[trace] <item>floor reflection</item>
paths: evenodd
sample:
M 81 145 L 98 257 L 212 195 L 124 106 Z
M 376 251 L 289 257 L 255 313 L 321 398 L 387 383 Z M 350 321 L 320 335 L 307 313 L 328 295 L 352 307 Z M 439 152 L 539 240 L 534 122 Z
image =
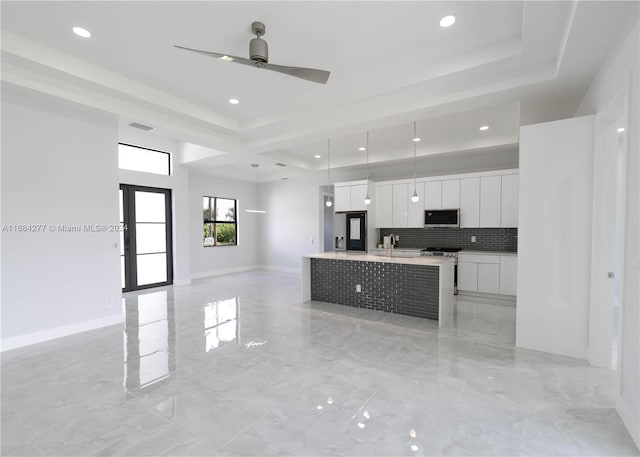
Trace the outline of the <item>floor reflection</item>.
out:
M 237 345 L 240 341 L 239 336 L 239 298 L 235 297 L 229 299 L 216 301 L 211 303 L 207 303 L 204 307 L 205 348 L 206 353 L 216 349 L 227 343 L 235 341 Z
M 175 371 L 175 358 L 170 354 L 171 345 L 175 339 L 175 320 L 173 307 L 168 305 L 167 290 L 159 291 L 130 297 L 128 301 L 124 301 L 125 320 L 124 333 L 124 373 L 123 386 L 129 392 L 146 388 L 170 377 Z

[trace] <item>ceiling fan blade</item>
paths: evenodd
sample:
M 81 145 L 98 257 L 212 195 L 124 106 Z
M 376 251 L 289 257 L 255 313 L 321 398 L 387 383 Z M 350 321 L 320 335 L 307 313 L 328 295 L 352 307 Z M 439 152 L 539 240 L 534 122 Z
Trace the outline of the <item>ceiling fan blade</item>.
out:
M 254 62 L 249 59 L 244 58 L 230 55 L 201 50 L 190 48 L 185 47 L 177 45 L 174 45 L 176 48 L 194 52 L 216 58 L 223 61 L 231 62 L 235 62 L 247 65 L 255 66 Z
M 325 84 L 329 78 L 330 72 L 328 71 L 310 68 L 284 66 L 267 63 L 264 64 L 264 68 L 270 70 L 286 74 L 292 76 L 318 83 Z

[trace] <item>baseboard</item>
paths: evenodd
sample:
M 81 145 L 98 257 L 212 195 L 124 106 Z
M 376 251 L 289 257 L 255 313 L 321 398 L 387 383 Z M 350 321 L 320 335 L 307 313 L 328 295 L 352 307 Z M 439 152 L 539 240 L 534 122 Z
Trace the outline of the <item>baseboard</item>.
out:
M 218 276 L 231 274 L 252 271 L 256 270 L 261 269 L 259 265 L 249 265 L 247 266 L 239 267 L 227 269 L 223 269 L 210 271 L 206 272 L 191 274 L 191 280 Z
M 273 265 L 260 265 L 259 268 L 260 270 L 278 272 L 288 273 L 298 275 L 302 274 L 301 273 L 301 269 L 299 268 L 288 267 Z
M 179 286 L 192 284 L 191 283 L 191 278 L 186 278 L 188 279 L 174 279 L 173 281 L 173 285 Z
M 0 352 L 3 352 L 55 339 L 100 328 L 123 323 L 124 317 L 122 313 L 99 319 L 85 321 L 27 334 L 0 340 L 1 347 Z
M 627 404 L 617 395 L 616 402 L 616 409 L 628 431 L 635 443 L 639 450 L 640 448 L 640 423 L 638 422 L 639 418 L 634 418 L 633 414 L 629 410 Z
M 460 290 L 457 295 L 460 297 L 468 296 L 469 297 L 480 298 L 497 302 L 496 304 L 515 305 L 516 303 L 516 297 L 517 296 L 486 293 Z

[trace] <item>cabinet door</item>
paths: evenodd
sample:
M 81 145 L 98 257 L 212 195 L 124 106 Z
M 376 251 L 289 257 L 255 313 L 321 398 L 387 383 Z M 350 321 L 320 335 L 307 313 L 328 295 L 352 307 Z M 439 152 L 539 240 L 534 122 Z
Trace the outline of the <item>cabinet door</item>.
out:
M 481 263 L 477 265 L 477 272 L 478 276 L 477 280 L 478 292 L 498 294 L 500 293 L 500 264 L 487 264 Z
M 501 176 L 490 176 L 486 177 L 481 177 L 480 182 L 480 227 L 493 228 L 500 227 L 501 221 L 500 215 L 501 207 Z
M 519 188 L 519 174 L 512 174 L 510 175 L 504 175 L 501 177 L 502 181 L 501 206 L 501 227 L 514 228 L 518 226 L 518 210 Z
M 424 228 L 425 190 L 424 183 L 418 182 L 416 185 L 416 190 L 419 197 L 419 201 L 415 203 L 411 201 L 411 197 L 413 194 L 413 185 L 409 184 L 408 194 L 409 192 L 408 209 L 408 228 Z
M 366 211 L 367 207 L 364 202 L 367 192 L 367 184 L 359 185 L 350 186 L 350 211 Z
M 442 209 L 456 209 L 460 208 L 460 179 L 454 179 L 452 180 L 446 180 L 442 181 Z
M 460 227 L 472 228 L 479 227 L 479 207 L 480 201 L 479 197 L 480 189 L 480 178 L 465 178 L 460 180 Z
M 424 208 L 425 210 L 438 209 L 442 209 L 442 181 L 431 181 L 425 183 L 425 191 Z
M 377 228 L 393 228 L 393 222 L 392 218 L 393 212 L 393 200 L 392 185 L 386 185 L 384 186 L 376 186 L 376 191 L 375 200 L 376 210 L 375 217 L 376 221 L 375 226 Z
M 408 224 L 408 184 L 393 184 L 393 200 L 392 210 L 393 218 L 392 216 L 393 228 L 406 228 Z
M 349 211 L 350 209 L 351 202 L 350 191 L 350 186 L 335 186 L 334 191 L 334 212 Z
M 458 262 L 458 271 L 457 286 L 459 290 L 474 291 L 478 291 L 478 264 L 469 262 Z
M 500 293 L 507 295 L 517 295 L 517 256 L 500 256 Z

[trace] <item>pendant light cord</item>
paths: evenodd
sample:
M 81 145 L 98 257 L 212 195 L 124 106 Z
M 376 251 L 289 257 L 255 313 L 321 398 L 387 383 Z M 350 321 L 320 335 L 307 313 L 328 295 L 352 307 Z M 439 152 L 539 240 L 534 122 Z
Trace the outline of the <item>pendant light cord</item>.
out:
M 413 141 L 414 164 L 414 194 L 416 191 L 416 141 Z M 417 138 L 416 133 L 416 123 L 414 120 L 413 131 L 413 139 Z
M 330 159 L 331 145 L 331 141 L 332 140 L 328 139 L 328 151 L 327 155 L 328 161 L 328 186 L 332 185 L 331 184 L 330 169 Z
M 366 163 L 367 165 L 366 169 L 367 173 L 366 179 L 368 180 L 370 176 L 369 169 L 369 131 L 367 131 L 366 134 Z

